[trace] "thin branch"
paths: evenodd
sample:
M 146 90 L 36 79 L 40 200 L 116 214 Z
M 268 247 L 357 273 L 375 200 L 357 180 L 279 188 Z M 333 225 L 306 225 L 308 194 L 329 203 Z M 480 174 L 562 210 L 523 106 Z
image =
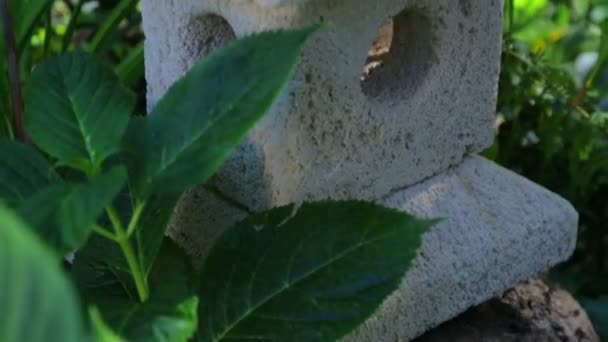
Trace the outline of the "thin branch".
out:
M 24 128 L 23 113 L 23 99 L 20 78 L 20 74 L 18 53 L 16 45 L 15 35 L 7 1 L 8 0 L 0 0 L 0 19 L 2 20 L 2 24 L 7 55 L 9 85 L 11 96 L 11 100 L 13 111 L 13 122 L 15 134 L 18 139 L 25 142 L 28 141 Z

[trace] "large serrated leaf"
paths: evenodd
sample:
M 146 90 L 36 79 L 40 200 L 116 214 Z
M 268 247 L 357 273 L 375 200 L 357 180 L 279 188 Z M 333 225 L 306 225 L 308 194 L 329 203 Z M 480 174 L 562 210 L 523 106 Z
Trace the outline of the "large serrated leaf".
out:
M 189 187 L 206 181 L 220 166 L 242 139 L 246 133 L 267 111 L 288 81 L 306 39 L 314 32 L 314 27 L 305 30 L 265 32 L 234 41 L 219 49 L 191 69 L 186 76 L 173 85 L 146 119 L 134 119 L 128 134 L 127 149 L 131 154 L 128 158 L 132 161 L 131 178 L 138 196 L 143 197 L 153 192 L 179 193 Z
M 125 290 L 121 281 L 112 269 L 102 260 L 90 257 L 99 253 L 90 249 L 99 247 L 87 246 L 83 252 L 77 254 L 73 272 L 75 281 L 83 296 L 88 303 L 98 307 L 104 319 L 111 329 L 119 333 L 130 341 L 172 341 L 176 342 L 189 341 L 195 333 L 197 326 L 197 314 L 198 298 L 194 295 L 195 289 L 193 273 L 193 269 L 188 258 L 183 251 L 167 238 L 164 242 L 149 279 L 151 294 L 149 301 L 141 304 L 133 291 Z
M 16 216 L 0 205 L 0 342 L 44 342 L 48 341 L 79 342 L 84 340 L 83 327 L 76 296 L 70 284 L 61 273 L 57 257 L 44 246 Z
M 52 182 L 58 180 L 58 178 L 51 166 L 36 150 L 29 146 L 15 141 L 0 139 L 0 199 L 11 205 L 12 205 L 24 200 L 41 189 L 47 186 Z
M 122 86 L 115 75 L 94 56 L 78 52 L 68 54 L 42 62 L 34 71 L 26 86 L 25 124 L 29 134 L 38 147 L 57 159 L 59 163 L 71 166 L 90 173 L 98 170 L 105 159 L 119 150 L 120 142 L 127 127 L 130 115 L 135 105 L 135 96 L 126 88 Z
M 363 202 L 321 202 L 303 205 L 299 208 L 292 206 L 279 208 L 255 215 L 238 224 L 222 235 L 210 252 L 202 271 L 200 291 L 199 330 L 203 341 L 253 340 L 278 341 L 334 341 L 348 333 L 372 314 L 389 294 L 397 288 L 420 247 L 423 234 L 435 221 L 421 221 L 398 211 Z
M 19 206 L 19 211 L 23 216 L 45 241 L 61 252 L 65 252 L 82 247 L 93 230 L 98 218 L 106 206 L 110 204 L 125 184 L 127 177 L 125 167 L 116 167 L 106 173 L 84 183 L 74 184 L 67 183 L 50 186 L 40 191 Z

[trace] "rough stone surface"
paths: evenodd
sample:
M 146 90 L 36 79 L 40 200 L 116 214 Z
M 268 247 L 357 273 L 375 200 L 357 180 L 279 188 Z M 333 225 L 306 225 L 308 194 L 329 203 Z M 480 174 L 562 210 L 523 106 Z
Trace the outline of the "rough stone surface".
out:
M 434 227 L 425 237 L 423 246 L 414 266 L 397 292 L 387 300 L 377 314 L 349 337 L 348 341 L 407 341 L 476 305 L 494 297 L 518 282 L 537 274 L 568 258 L 575 248 L 577 213 L 565 200 L 527 180 L 482 158 L 473 156 L 465 159 L 461 165 L 407 189 L 398 191 L 377 201 L 388 206 L 404 210 L 421 217 L 435 218 L 446 217 L 445 221 Z M 215 237 L 224 229 L 246 215 L 242 210 L 201 188 L 190 193 L 180 207 L 178 229 L 172 229 L 172 235 L 197 257 L 204 258 Z
M 478 157 L 470 157 L 457 167 L 417 185 L 391 195 L 381 201 L 386 205 L 405 210 L 421 217 L 446 217 L 445 221 L 432 229 L 425 237 L 422 249 L 416 263 L 397 292 L 389 298 L 380 311 L 352 336 L 352 341 L 383 341 L 408 340 L 429 329 L 495 296 L 518 282 L 545 270 L 569 257 L 574 249 L 576 240 L 577 214 L 569 203 L 545 189 L 493 163 Z
M 176 207 L 172 220 L 169 225 L 168 233 L 181 247 L 185 249 L 192 258 L 194 266 L 198 269 L 202 268 L 202 263 L 219 235 L 234 223 L 243 219 L 247 216 L 247 212 L 234 203 L 218 194 L 215 190 L 199 186 L 188 191 L 184 194 Z
M 320 21 L 331 22 L 331 26 L 319 32 L 306 48 L 294 79 L 266 119 L 255 128 L 248 141 L 220 173 L 215 184 L 226 195 L 253 209 L 260 209 L 295 201 L 330 197 L 370 199 L 385 195 L 394 189 L 411 185 L 459 163 L 465 154 L 477 152 L 492 143 L 492 127 L 500 57 L 502 7 L 500 0 L 315 0 L 304 1 L 262 0 L 145 0 L 144 5 L 144 26 L 146 34 L 146 65 L 149 90 L 149 106 L 153 106 L 171 84 L 197 61 L 216 47 L 237 36 L 268 29 L 306 26 Z M 256 179 L 254 183 L 242 179 Z
M 481 158 L 464 156 L 481 151 L 492 142 L 502 26 L 502 0 L 144 0 L 144 27 L 146 34 L 146 69 L 148 84 L 148 104 L 151 109 L 174 81 L 215 48 L 236 37 L 268 29 L 301 27 L 326 20 L 333 24 L 318 33 L 306 47 L 294 77 L 267 117 L 258 125 L 208 186 L 191 190 L 179 203 L 170 233 L 201 264 L 219 233 L 248 213 L 292 202 L 330 198 L 356 198 L 376 201 L 424 217 L 446 217 L 426 235 L 419 257 L 398 291 L 389 298 L 375 315 L 346 339 L 352 341 L 407 341 L 516 284 L 568 258 L 575 247 L 577 214 L 566 201 L 519 176 Z
M 477 341 L 482 342 L 529 342 L 560 341 L 599 342 L 600 340 L 587 314 L 577 301 L 566 291 L 548 282 L 538 279 L 533 279 L 522 283 L 507 291 L 500 296 L 469 310 L 464 314 L 421 336 L 414 342 L 442 342 L 446 341 L 461 342 Z
M 263 6 L 279 6 L 292 5 L 296 5 L 304 3 L 309 1 L 311 0 L 254 0 L 258 3 Z

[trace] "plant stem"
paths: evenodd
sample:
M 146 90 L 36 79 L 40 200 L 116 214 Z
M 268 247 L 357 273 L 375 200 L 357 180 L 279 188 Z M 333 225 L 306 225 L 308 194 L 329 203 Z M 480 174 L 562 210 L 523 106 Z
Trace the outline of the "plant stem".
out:
M 127 237 L 131 237 L 135 231 L 137 227 L 137 225 L 145 207 L 146 203 L 145 201 L 141 201 L 143 202 L 138 202 L 135 207 L 132 217 L 127 229 L 127 234 L 126 232 Z
M 132 275 L 138 294 L 139 298 L 142 303 L 147 301 L 149 297 L 149 291 L 147 286 L 147 282 L 141 269 L 139 261 L 137 258 L 132 246 L 130 242 L 130 238 L 123 226 L 119 216 L 116 211 L 112 206 L 108 206 L 106 211 L 114 228 L 117 241 L 122 251 Z
M 118 242 L 118 238 L 113 234 L 106 229 L 100 226 L 95 226 L 93 230 L 94 230 L 94 232 L 112 241 L 117 242 Z
M 149 297 L 149 292 L 147 287 L 147 283 L 144 277 L 137 259 L 133 249 L 129 241 L 129 238 L 123 235 L 124 236 L 119 236 L 118 242 L 122 250 L 127 262 L 128 266 L 130 270 L 138 292 L 139 298 L 142 303 L 147 301 Z
M 21 88 L 18 53 L 15 39 L 15 35 L 9 10 L 7 0 L 0 0 L 0 18 L 2 22 L 5 43 L 7 55 L 8 67 L 8 73 L 9 85 L 11 96 L 11 101 L 13 109 L 14 127 L 15 135 L 20 141 L 27 142 L 28 140 L 24 127 L 23 120 L 23 100 Z
M 64 52 L 69 48 L 73 38 L 74 32 L 76 28 L 81 11 L 84 4 L 84 0 L 79 0 L 75 7 L 71 9 L 71 18 L 65 33 L 63 37 L 61 51 Z M 67 3 L 71 3 L 68 0 Z

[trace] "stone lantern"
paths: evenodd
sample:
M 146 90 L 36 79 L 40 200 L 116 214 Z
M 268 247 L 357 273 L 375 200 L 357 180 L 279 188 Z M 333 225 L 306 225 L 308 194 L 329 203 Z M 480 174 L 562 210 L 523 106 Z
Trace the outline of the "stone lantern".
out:
M 509 288 L 517 282 L 545 270 L 571 256 L 576 240 L 577 214 L 567 201 L 531 182 L 476 155 L 491 145 L 494 133 L 496 95 L 500 64 L 502 21 L 502 0 L 144 0 L 144 27 L 146 35 L 146 70 L 148 85 L 148 104 L 151 109 L 172 83 L 215 48 L 236 37 L 265 30 L 302 27 L 323 21 L 330 24 L 313 38 L 306 47 L 294 77 L 266 118 L 259 123 L 210 184 L 188 191 L 175 212 L 173 235 L 200 264 L 219 232 L 249 213 L 288 203 L 330 198 L 371 200 L 424 217 L 445 217 L 445 221 L 428 233 L 414 267 L 399 288 L 367 322 L 346 339 L 360 341 L 398 341 L 410 339 Z

